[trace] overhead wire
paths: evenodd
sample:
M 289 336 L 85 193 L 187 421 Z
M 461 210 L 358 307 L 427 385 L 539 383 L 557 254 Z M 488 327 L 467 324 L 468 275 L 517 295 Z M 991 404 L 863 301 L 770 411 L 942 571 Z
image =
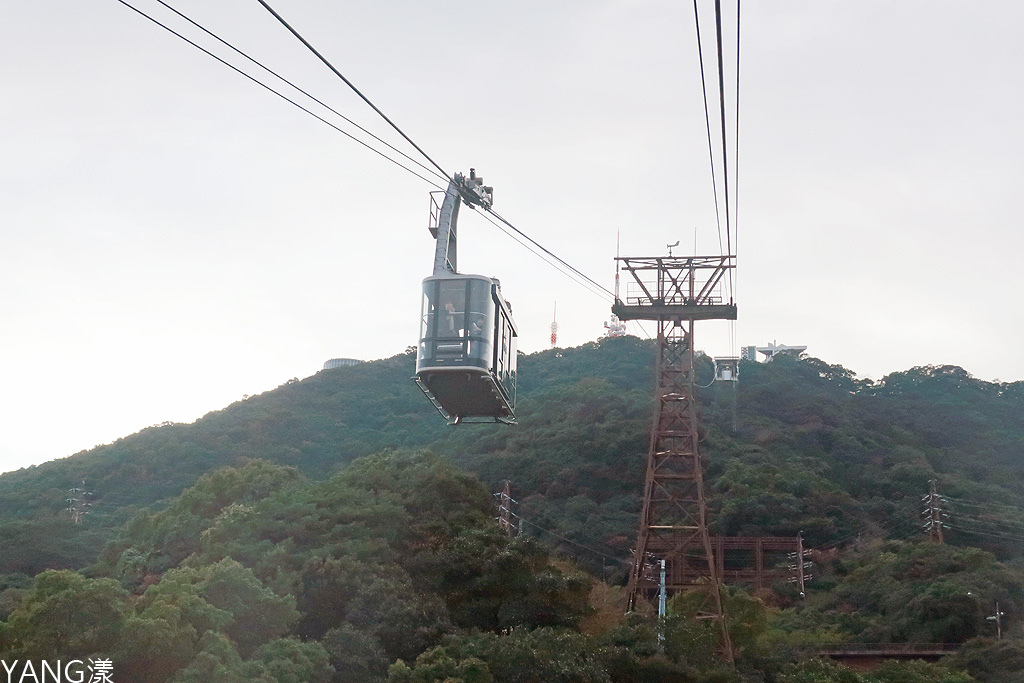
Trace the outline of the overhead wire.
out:
M 971 501 L 966 499 L 943 495 L 943 499 L 956 505 L 965 505 L 973 507 L 986 509 L 994 507 L 1024 513 L 1024 506 L 1018 506 L 1010 504 L 991 502 L 986 502 L 982 503 Z
M 947 508 L 956 515 L 944 523 L 944 527 L 968 534 L 990 537 L 1003 540 L 1024 541 L 1024 536 L 1013 532 L 1022 529 L 1024 522 L 992 519 L 984 519 L 954 511 L 956 508 Z M 916 501 L 909 501 L 898 505 L 889 513 L 890 521 L 875 525 L 879 530 L 888 532 L 891 539 L 902 539 L 917 534 L 923 534 L 922 528 L 910 519 L 902 516 L 909 516 L 920 504 Z M 860 536 L 860 532 L 834 540 L 818 550 L 840 547 L 847 542 Z M 982 530 L 975 525 L 982 524 L 991 526 L 1001 522 L 1013 530 L 999 528 Z M 944 496 L 945 500 L 958 500 L 967 504 L 982 507 L 982 505 Z M 1007 505 L 1005 507 L 1019 511 L 1023 508 Z M 869 524 L 863 524 L 862 528 L 867 528 Z
M 271 69 L 162 0 L 157 2 L 265 71 L 274 76 L 411 162 L 433 175 L 450 181 L 448 173 L 438 164 L 350 81 L 269 5 L 261 0 L 261 4 L 284 26 L 329 68 L 440 172 L 439 174 L 353 121 L 283 76 Z M 125 0 L 117 1 L 221 63 L 382 157 L 440 190 L 446 189 L 344 130 L 188 38 Z M 491 212 L 497 219 L 548 255 L 554 262 L 549 260 L 484 215 L 493 224 L 519 244 L 592 293 L 602 298 L 613 295 L 610 291 L 531 238 L 498 214 Z
M 941 496 L 942 502 L 947 503 L 950 507 L 955 508 L 965 507 L 977 510 L 981 512 L 988 512 L 999 511 L 1005 513 L 1014 513 L 1024 515 L 1024 507 L 1010 504 L 993 503 L 991 502 L 982 503 L 974 502 L 969 500 L 946 496 Z
M 366 148 L 434 187 L 438 189 L 443 189 L 434 181 L 427 178 L 405 165 L 356 137 L 270 86 L 228 62 L 157 19 L 148 14 L 125 0 L 116 0 L 118 2 L 226 66 L 236 72 L 337 131 Z
M 947 524 L 948 528 L 960 531 L 967 534 L 984 536 L 1006 540 L 1011 540 L 1024 542 L 1024 535 L 1018 535 L 995 533 L 971 529 L 951 524 Z
M 735 246 L 733 255 L 737 257 L 733 264 L 735 268 L 735 275 L 730 270 L 730 296 L 731 302 L 738 300 L 738 279 L 739 274 L 738 265 L 738 233 L 740 206 L 739 199 L 739 150 L 740 128 L 740 98 L 741 30 L 741 0 L 736 0 L 736 71 L 735 94 L 735 112 L 734 116 L 735 126 L 734 153 L 734 205 L 733 228 L 735 235 Z M 737 345 L 736 321 L 732 319 L 729 323 L 729 347 L 732 355 L 739 356 Z
M 328 60 L 318 51 L 293 27 L 264 0 L 257 0 L 266 9 L 288 30 L 314 54 L 336 75 L 350 87 L 357 95 L 390 125 L 411 145 L 442 173 L 447 179 L 452 177 L 403 131 L 378 107 L 366 96 Z M 566 268 L 585 280 L 593 286 L 613 297 L 612 292 L 562 259 L 527 235 L 502 216 L 488 207 L 486 211 L 508 227 Z
M 817 548 L 821 550 L 836 548 L 862 536 L 864 530 L 877 529 L 884 532 L 890 532 L 908 524 L 912 524 L 911 520 L 904 517 L 917 510 L 919 502 L 911 500 L 896 504 L 888 514 L 888 520 L 881 523 L 869 522 L 859 522 L 860 531 L 833 540 L 828 544 Z
M 614 293 L 577 269 L 534 240 L 519 229 L 492 209 L 488 208 L 487 212 L 509 228 L 536 246 L 549 256 L 553 258 L 561 264 L 584 279 L 592 285 L 614 299 Z
M 740 130 L 740 90 L 741 80 L 740 76 L 741 54 L 741 0 L 736 0 L 736 71 L 735 94 L 735 112 L 734 117 L 735 125 L 734 152 L 734 198 L 733 231 L 735 235 L 735 254 L 738 258 L 738 234 L 740 202 L 739 181 L 739 152 Z M 738 271 L 737 273 L 733 295 L 738 297 Z
M 996 517 L 990 514 L 987 515 L 982 512 L 969 512 L 953 507 L 947 507 L 943 509 L 949 511 L 951 518 L 960 519 L 982 524 L 995 525 L 1001 525 L 1020 528 L 1024 529 L 1024 519 L 1009 519 L 1002 517 Z
M 734 255 L 732 241 L 733 226 L 738 219 L 738 206 L 735 207 L 735 221 L 732 216 L 729 188 L 728 139 L 725 99 L 724 41 L 723 39 L 721 1 L 716 0 L 715 4 L 720 115 L 721 131 L 721 161 L 726 230 L 726 244 L 722 245 L 722 226 L 713 138 L 712 138 L 707 88 L 706 68 L 704 63 L 698 2 L 694 0 L 693 5 L 702 90 L 716 220 L 720 252 L 730 256 Z M 740 66 L 740 0 L 737 0 L 736 53 L 736 96 L 734 162 L 733 170 L 734 180 L 734 193 L 738 195 L 739 101 Z M 728 347 L 732 355 L 738 355 L 735 321 L 728 321 Z M 736 300 L 733 268 L 729 268 L 726 282 L 730 304 Z
M 715 0 L 718 73 L 722 147 L 723 180 L 726 227 L 726 247 L 727 255 L 731 255 L 732 250 L 731 243 L 731 228 L 727 139 L 727 125 L 725 99 L 725 87 L 723 57 L 723 45 L 721 0 Z M 729 273 L 729 290 L 732 295 L 732 272 L 730 268 Z
M 547 529 L 510 511 L 511 515 L 521 520 L 526 524 L 555 537 L 565 542 L 607 559 L 625 564 L 632 565 L 631 561 L 622 558 L 616 557 L 577 542 L 549 529 Z
M 574 535 L 583 537 L 590 540 L 607 546 L 616 551 L 620 551 L 624 550 L 623 546 L 609 542 L 593 535 L 583 534 L 578 532 L 574 532 Z M 510 514 L 519 518 L 522 516 L 510 510 Z M 525 523 L 532 523 L 527 520 L 523 519 Z M 624 548 L 627 550 L 630 548 Z
M 708 102 L 705 70 L 702 45 L 699 14 L 697 0 L 693 0 L 695 22 L 698 53 L 705 115 L 708 145 L 710 162 L 716 221 L 718 231 L 719 249 L 723 249 L 721 223 L 713 147 L 710 119 L 710 110 Z
M 520 239 L 496 220 L 491 218 L 488 212 L 477 212 L 486 220 L 497 228 L 511 239 L 519 244 L 546 263 L 554 268 L 577 284 L 583 287 L 589 292 L 594 294 L 600 298 L 604 299 L 606 294 L 595 289 L 587 280 L 580 279 L 574 275 L 571 271 L 564 270 L 558 266 L 556 262 L 549 260 L 540 252 L 534 249 L 528 244 Z M 471 204 L 469 208 L 474 208 Z
M 638 319 L 633 321 L 637 325 L 643 333 L 648 339 L 655 339 L 643 326 Z
M 427 172 L 447 182 L 448 178 L 405 153 L 319 99 L 304 89 L 219 36 L 169 4 L 163 0 L 155 0 L 161 5 L 257 66 L 280 80 L 374 139 Z
M 357 95 L 379 115 L 411 145 L 448 179 L 453 177 L 437 163 L 371 101 L 361 91 L 318 51 L 295 29 L 264 0 L 257 1 L 272 14 L 283 26 L 315 55 L 334 73 L 352 89 Z

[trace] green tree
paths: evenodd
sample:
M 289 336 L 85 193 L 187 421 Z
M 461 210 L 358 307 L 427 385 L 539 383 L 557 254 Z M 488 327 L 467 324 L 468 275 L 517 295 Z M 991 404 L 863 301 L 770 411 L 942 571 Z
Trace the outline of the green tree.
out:
M 211 605 L 232 615 L 232 621 L 225 627 L 225 631 L 237 645 L 240 653 L 245 657 L 259 646 L 288 632 L 289 627 L 300 618 L 292 596 L 278 596 L 260 582 L 251 571 L 233 560 L 227 559 L 213 565 L 194 570 L 188 568 L 174 571 L 181 572 L 197 583 L 199 595 Z
M 412 667 L 407 666 L 401 659 L 391 666 L 388 673 L 388 683 L 493 683 L 493 679 L 487 666 L 482 660 L 472 657 L 456 660 L 441 646 L 420 654 Z
M 1021 683 L 1024 679 L 1024 640 L 995 640 L 988 638 L 975 638 L 965 644 L 951 660 L 954 666 L 965 670 L 979 681 L 986 683 Z
M 127 592 L 115 581 L 108 579 L 89 579 L 77 573 L 65 570 L 47 570 L 36 577 L 30 591 L 13 611 L 8 621 L 5 636 L 12 649 L 27 658 L 42 659 L 83 659 L 92 656 L 109 656 L 115 647 L 121 634 L 127 610 Z
M 304 643 L 296 639 L 290 638 L 271 641 L 261 646 L 257 653 L 257 657 L 267 671 L 277 683 L 330 683 L 335 670 L 330 665 L 328 653 L 320 643 L 314 642 Z
M 136 604 L 136 614 L 129 617 L 117 652 L 118 671 L 131 680 L 146 683 L 162 683 L 191 662 L 202 649 L 205 635 L 220 633 L 235 619 L 231 613 L 213 606 L 203 598 L 193 572 L 183 571 L 171 571 L 166 574 L 160 583 L 150 586 Z
M 336 671 L 335 678 L 336 683 L 381 683 L 387 675 L 388 665 L 395 660 L 387 656 L 378 639 L 373 635 L 357 629 L 347 622 L 338 627 L 327 632 L 321 642 L 329 654 L 331 663 Z
M 392 660 L 399 658 L 412 659 L 429 647 L 437 643 L 451 628 L 445 604 L 437 595 L 417 593 L 408 578 L 397 572 L 391 575 L 377 578 L 362 587 L 354 597 L 347 613 L 346 620 L 352 627 L 374 636 L 381 645 L 388 658 Z
M 510 540 L 491 525 L 483 529 L 478 528 L 463 531 L 435 553 L 421 556 L 415 565 L 426 576 L 437 576 L 434 586 L 445 598 L 455 623 L 463 627 L 495 631 L 518 626 L 536 627 L 574 625 L 586 610 L 591 580 L 585 574 L 571 569 L 564 571 L 553 564 L 547 552 L 534 540 L 521 536 Z
M 448 638 L 444 644 L 445 654 L 458 662 L 474 659 L 485 663 L 495 683 L 611 683 L 606 665 L 602 658 L 603 653 L 595 641 L 579 633 L 564 629 L 541 628 L 536 630 L 516 629 L 506 635 L 486 634 Z
M 189 665 L 181 670 L 171 679 L 171 683 L 208 683 L 213 681 L 228 683 L 278 683 L 267 671 L 261 662 L 243 662 L 232 642 L 225 635 L 208 632 L 201 638 L 201 649 Z

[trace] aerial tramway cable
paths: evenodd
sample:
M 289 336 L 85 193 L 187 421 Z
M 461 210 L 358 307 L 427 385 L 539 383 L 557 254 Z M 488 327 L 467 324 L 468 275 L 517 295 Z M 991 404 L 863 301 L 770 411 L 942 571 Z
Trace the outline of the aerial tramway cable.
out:
M 120 3 L 199 50 L 236 72 L 279 97 L 366 148 L 434 187 L 438 189 L 443 189 L 436 182 L 427 178 L 376 148 L 327 120 L 275 89 L 196 43 L 177 31 L 124 0 L 116 0 Z
M 249 60 L 265 72 L 291 86 L 339 118 L 357 128 L 387 147 L 393 152 L 405 158 L 409 162 L 418 166 L 428 173 L 435 175 L 440 180 L 447 182 L 448 178 L 406 154 L 397 147 L 356 123 L 324 101 L 315 97 L 307 91 L 268 67 L 262 62 L 225 40 L 182 12 L 176 9 L 162 0 L 156 0 L 162 5 L 179 16 L 198 29 L 220 43 Z
M 257 1 L 272 14 L 277 20 L 315 55 L 334 73 L 343 81 L 367 104 L 389 124 L 411 145 L 448 179 L 452 177 L 424 151 L 372 102 L 347 78 L 336 68 L 264 0 Z
M 587 282 L 577 278 L 571 272 L 561 269 L 556 262 L 552 262 L 541 253 L 519 238 L 490 216 L 488 211 L 479 213 L 483 218 L 520 245 L 529 251 L 556 270 L 597 296 L 602 299 L 607 298 L 603 292 L 595 290 L 594 287 Z M 529 239 L 525 234 L 524 238 Z M 556 258 L 552 253 L 552 257 Z
M 507 220 L 488 207 L 487 211 L 498 220 L 539 248 L 545 253 L 550 256 L 595 287 L 596 287 L 614 299 L 614 293 L 598 283 L 544 247 L 524 233 Z
M 721 13 L 721 0 L 715 0 L 717 45 L 717 55 L 722 143 L 722 159 L 726 226 L 727 254 L 731 254 L 731 229 L 730 212 L 727 141 L 727 126 L 725 100 L 725 91 L 723 57 L 723 43 Z
M 693 0 L 697 44 L 705 115 L 712 185 L 719 244 L 719 250 L 723 247 L 716 174 L 710 120 L 710 111 L 708 103 L 704 62 L 697 0 Z
M 161 5 L 254 64 L 293 88 L 378 142 L 384 145 L 407 160 L 446 183 L 450 179 L 408 155 L 338 111 L 291 81 L 265 65 L 170 5 L 163 0 L 155 0 Z
M 735 128 L 734 149 L 734 204 L 733 225 L 735 254 L 738 262 L 738 253 L 739 199 L 740 195 L 739 186 L 739 149 L 740 127 L 740 78 L 741 14 L 741 0 L 736 0 L 736 68 L 734 124 Z M 731 355 L 738 356 L 736 328 L 737 320 L 729 321 L 729 347 Z M 738 301 L 738 278 L 739 272 L 737 263 L 736 273 L 730 272 L 730 298 Z
M 295 29 L 264 0 L 257 0 L 266 9 L 287 29 L 325 64 L 334 73 L 342 80 L 412 146 L 446 176 L 450 177 L 447 172 L 404 132 L 380 109 L 318 51 Z M 610 296 L 614 296 L 612 292 L 578 270 L 531 238 L 489 207 L 485 210 L 492 215 L 499 221 L 580 277 Z
M 720 251 L 724 248 L 724 255 L 735 256 L 733 240 L 734 231 L 738 234 L 738 199 L 740 80 L 740 33 L 741 0 L 736 1 L 736 30 L 735 133 L 732 196 L 730 196 L 730 186 L 728 156 L 728 123 L 726 113 L 726 100 L 723 33 L 721 0 L 715 0 L 716 38 L 716 50 L 719 91 L 719 108 L 721 135 L 721 159 L 725 222 L 726 244 L 722 245 L 722 224 L 719 201 L 717 173 L 710 119 L 710 108 L 708 103 L 706 69 L 704 65 L 698 2 L 694 0 L 693 4 L 696 35 L 711 173 L 715 212 Z M 736 321 L 730 321 L 728 328 L 730 353 L 736 356 Z M 733 269 L 729 269 L 727 279 L 728 297 L 730 301 L 735 301 L 736 291 Z
M 365 133 L 426 171 L 440 178 L 449 179 L 448 173 L 428 155 L 321 54 L 264 1 L 259 2 L 284 26 L 325 64 L 441 173 L 437 173 L 353 121 L 311 94 L 212 32 L 162 0 L 157 2 L 245 58 Z M 116 0 L 125 6 L 204 53 L 354 141 L 439 190 L 445 189 L 433 180 L 424 176 L 383 152 L 334 124 L 253 76 L 233 65 L 125 0 Z M 483 213 L 485 219 L 526 249 L 576 283 L 600 297 L 613 296 L 610 291 L 534 240 L 498 214 L 491 213 L 500 221 L 548 255 L 553 262 L 504 229 Z

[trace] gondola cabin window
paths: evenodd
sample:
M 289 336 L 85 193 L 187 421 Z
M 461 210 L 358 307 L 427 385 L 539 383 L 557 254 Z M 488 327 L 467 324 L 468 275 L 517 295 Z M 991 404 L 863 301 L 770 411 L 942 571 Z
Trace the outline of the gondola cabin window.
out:
M 470 417 L 512 419 L 515 398 L 516 330 L 509 307 L 502 297 L 499 282 L 484 276 L 451 273 L 424 279 L 419 343 L 417 357 L 417 379 L 450 417 Z

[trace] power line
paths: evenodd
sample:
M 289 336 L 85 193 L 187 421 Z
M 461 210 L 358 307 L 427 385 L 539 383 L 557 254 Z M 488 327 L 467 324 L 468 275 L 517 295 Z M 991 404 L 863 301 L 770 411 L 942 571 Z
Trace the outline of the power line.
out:
M 1024 536 L 1009 534 L 1003 534 L 980 531 L 950 524 L 949 528 L 973 535 L 987 536 L 990 537 L 1007 540 L 1012 540 L 1024 542 Z
M 978 503 L 966 499 L 949 496 L 944 496 L 945 499 L 952 503 L 957 504 L 966 505 L 977 508 L 987 509 L 991 507 L 1001 508 L 1014 511 L 1020 513 L 1024 513 L 1024 506 L 1019 506 L 1010 504 L 991 502 Z
M 124 0 L 117 1 L 216 60 L 229 68 L 288 102 L 294 106 L 380 156 L 438 189 L 443 189 L 435 182 L 425 177 L 391 157 L 325 119 L 278 91 L 223 59 L 146 13 Z
M 583 549 L 607 559 L 629 565 L 631 565 L 631 562 L 622 558 L 615 557 L 602 552 L 588 546 L 583 545 L 564 536 L 534 523 L 513 512 L 511 514 L 522 521 L 526 524 L 551 535 L 565 542 Z
M 964 520 L 969 523 L 990 525 L 993 526 L 1001 525 L 1024 530 L 1024 521 L 993 518 L 988 518 L 962 513 L 952 509 L 951 512 L 953 512 L 957 520 Z
M 607 546 L 617 551 L 629 550 L 622 547 L 592 535 L 582 534 L 577 531 L 575 535 L 580 536 Z M 543 530 L 554 535 L 558 535 L 555 532 L 545 529 L 534 523 L 527 520 L 523 519 L 524 523 L 531 524 L 539 529 Z M 517 518 L 521 518 L 521 516 L 513 512 L 511 514 Z M 568 541 L 570 539 L 564 539 Z
M 315 55 L 334 73 L 352 89 L 356 94 L 389 124 L 411 145 L 447 178 L 452 179 L 450 175 L 425 152 L 388 117 L 374 104 L 350 81 L 304 38 L 281 16 L 263 0 L 257 1 L 266 9 L 287 29 Z
M 862 530 L 837 539 L 826 545 L 818 548 L 820 550 L 835 548 L 862 535 L 863 530 L 874 527 L 883 532 L 893 532 L 907 524 L 912 524 L 909 520 L 901 517 L 901 515 L 909 515 L 917 510 L 918 503 L 915 499 L 911 501 L 905 501 L 901 504 L 895 505 L 888 515 L 889 520 L 881 523 L 871 522 L 860 522 L 857 526 Z

